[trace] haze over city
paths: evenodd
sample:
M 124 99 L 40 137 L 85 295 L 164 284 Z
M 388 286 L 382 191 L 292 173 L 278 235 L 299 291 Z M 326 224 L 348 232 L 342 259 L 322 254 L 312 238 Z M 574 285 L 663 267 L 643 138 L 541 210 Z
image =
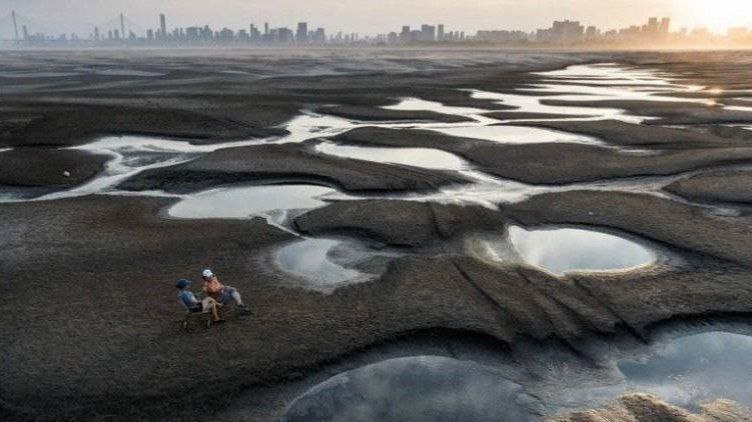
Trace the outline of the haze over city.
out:
M 45 0 L 6 0 L 0 12 L 0 18 L 12 10 L 31 19 L 35 25 L 50 33 L 89 33 L 94 26 L 100 26 L 122 12 L 143 28 L 154 26 L 159 12 L 170 16 L 171 25 L 182 27 L 207 24 L 216 27 L 243 28 L 250 21 L 271 22 L 276 26 L 293 26 L 300 21 L 309 21 L 333 31 L 356 32 L 363 34 L 387 32 L 406 23 L 443 22 L 458 30 L 467 31 L 502 28 L 516 30 L 531 31 L 549 24 L 554 19 L 570 19 L 607 29 L 628 26 L 642 21 L 648 16 L 671 16 L 675 27 L 705 27 L 714 32 L 723 32 L 733 26 L 752 26 L 752 14 L 748 13 L 749 3 L 744 0 L 575 0 L 568 1 L 548 0 L 478 0 L 469 5 L 463 2 L 444 0 L 430 1 L 414 0 L 366 2 L 356 1 L 309 0 L 303 5 L 297 0 L 230 0 L 208 3 L 202 0 L 136 0 L 72 0 L 64 2 Z M 5 25 L 0 31 L 0 38 L 10 38 L 11 30 Z

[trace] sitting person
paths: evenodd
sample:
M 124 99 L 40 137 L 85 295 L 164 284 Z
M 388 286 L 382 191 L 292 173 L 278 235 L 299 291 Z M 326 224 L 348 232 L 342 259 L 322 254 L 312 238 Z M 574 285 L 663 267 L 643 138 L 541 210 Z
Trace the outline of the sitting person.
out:
M 244 310 L 248 310 L 243 302 L 240 295 L 236 288 L 224 285 L 220 283 L 217 277 L 210 269 L 205 269 L 202 274 L 203 282 L 203 292 L 208 296 L 214 299 L 221 304 L 225 304 L 232 300 L 234 300 L 237 306 Z
M 208 297 L 200 301 L 196 297 L 188 288 L 192 282 L 190 280 L 182 279 L 176 283 L 176 287 L 179 289 L 178 296 L 179 300 L 186 308 L 190 313 L 207 313 L 211 312 L 213 321 L 218 322 L 224 321 L 219 316 L 217 307 L 222 305 L 212 298 Z

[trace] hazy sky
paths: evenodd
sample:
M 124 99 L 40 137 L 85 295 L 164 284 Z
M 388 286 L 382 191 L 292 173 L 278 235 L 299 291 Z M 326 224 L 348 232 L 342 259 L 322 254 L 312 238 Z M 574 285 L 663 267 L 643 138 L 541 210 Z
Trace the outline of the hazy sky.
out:
M 74 31 L 84 34 L 91 32 L 93 26 L 103 26 L 121 11 L 139 26 L 138 31 L 158 26 L 158 13 L 166 13 L 169 27 L 208 24 L 214 27 L 228 26 L 232 29 L 246 28 L 251 21 L 260 24 L 267 21 L 274 27 L 285 26 L 293 28 L 298 21 L 308 21 L 312 27 L 323 26 L 331 33 L 339 30 L 367 34 L 397 31 L 402 24 L 414 25 L 444 23 L 448 30 L 505 29 L 531 30 L 548 26 L 553 19 L 570 18 L 607 29 L 643 23 L 649 16 L 672 16 L 675 30 L 681 26 L 705 26 L 715 30 L 724 30 L 729 26 L 752 26 L 752 0 L 0 0 L 0 36 L 6 37 L 10 28 L 8 16 L 13 8 L 26 19 L 32 33 L 42 29 L 51 34 Z

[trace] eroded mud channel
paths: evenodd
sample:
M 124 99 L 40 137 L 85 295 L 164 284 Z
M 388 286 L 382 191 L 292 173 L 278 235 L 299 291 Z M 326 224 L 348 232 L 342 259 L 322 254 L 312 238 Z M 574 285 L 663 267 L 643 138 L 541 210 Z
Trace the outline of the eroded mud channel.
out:
M 61 144 L 9 142 L 0 145 L 0 206 L 4 239 L 0 262 L 11 276 L 4 310 L 11 313 L 31 295 L 11 287 L 14 282 L 40 289 L 39 278 L 57 280 L 40 304 L 59 296 L 70 302 L 94 293 L 113 311 L 82 334 L 80 324 L 54 323 L 68 309 L 54 305 L 32 324 L 35 337 L 24 336 L 22 324 L 13 322 L 2 332 L 21 340 L 2 349 L 9 368 L 0 385 L 13 416 L 34 417 L 35 411 L 21 404 L 35 398 L 48 407 L 61 406 L 61 417 L 119 414 L 145 419 L 159 406 L 145 403 L 143 391 L 169 401 L 169 395 L 147 378 L 160 378 L 217 420 L 396 421 L 576 420 L 577 413 L 588 409 L 634 415 L 638 407 L 654 414 L 669 407 L 672 415 L 715 415 L 722 411 L 705 405 L 720 399 L 733 401 L 735 415 L 745 415 L 752 401 L 748 316 L 752 314 L 750 181 L 752 177 L 752 114 L 745 89 L 720 89 L 724 78 L 707 69 L 707 84 L 673 61 L 653 60 L 650 66 L 606 54 L 574 60 L 539 58 L 501 79 L 493 71 L 478 77 L 451 70 L 456 79 L 434 87 L 429 79 L 402 86 L 358 75 L 316 75 L 316 90 L 296 81 L 280 91 L 275 78 L 255 80 L 259 97 L 288 119 L 264 114 L 266 121 L 241 124 L 234 118 L 201 115 L 200 127 L 173 137 L 145 129 L 106 136 L 94 134 Z M 178 333 L 155 321 L 153 315 L 172 316 L 176 310 L 157 293 L 147 294 L 136 322 L 114 327 L 130 289 L 155 289 L 155 281 L 191 277 L 203 266 L 210 266 L 248 298 L 254 316 L 204 332 Z M 181 365 L 154 358 L 164 355 L 162 346 L 181 351 L 209 385 L 217 385 L 218 405 L 180 383 Z M 158 84 L 168 73 L 118 69 L 91 74 L 98 78 L 142 78 Z M 343 93 L 343 84 L 382 85 L 382 96 L 355 99 Z M 76 72 L 14 73 L 13 79 L 76 77 Z M 23 368 L 27 349 L 49 362 L 33 369 Z M 102 286 L 98 270 L 115 279 L 126 273 L 133 282 Z M 222 356 L 219 369 L 201 366 L 207 352 Z M 80 407 L 61 405 L 63 398 L 80 395 L 91 399 Z M 104 370 L 88 372 L 65 363 L 70 359 Z M 96 337 L 97 354 L 75 339 Z M 133 383 L 113 384 L 108 373 L 118 373 Z M 242 78 L 253 73 L 237 70 L 223 77 Z M 732 316 L 737 330 L 722 329 Z M 66 351 L 52 355 L 50 341 Z M 113 393 L 123 400 L 103 405 Z M 122 346 L 135 351 L 124 360 Z

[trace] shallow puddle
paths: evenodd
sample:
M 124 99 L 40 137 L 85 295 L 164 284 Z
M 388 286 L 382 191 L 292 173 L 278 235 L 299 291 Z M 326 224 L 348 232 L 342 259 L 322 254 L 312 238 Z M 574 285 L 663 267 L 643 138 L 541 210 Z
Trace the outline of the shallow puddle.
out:
M 443 114 L 460 115 L 469 117 L 490 111 L 477 108 L 448 106 L 438 102 L 424 100 L 416 98 L 403 98 L 397 105 L 385 106 L 381 108 L 392 110 L 413 111 L 431 111 Z
M 630 69 L 619 66 L 618 63 L 599 63 L 601 64 L 581 65 L 574 65 L 558 70 L 542 72 L 534 72 L 533 74 L 542 76 L 566 79 L 586 79 L 590 82 L 600 80 L 607 84 L 614 84 L 618 82 L 630 82 L 637 84 L 651 83 L 657 85 L 670 85 L 669 81 L 661 76 L 658 72 L 646 69 Z
M 436 149 L 422 148 L 367 147 L 342 145 L 327 142 L 317 145 L 315 149 L 320 152 L 331 155 L 348 158 L 392 164 L 398 164 L 433 169 L 459 171 L 470 166 L 465 161 L 453 154 Z
M 622 110 L 610 108 L 599 108 L 568 106 L 558 106 L 542 104 L 540 100 L 553 99 L 562 99 L 562 95 L 552 92 L 551 96 L 529 95 L 524 95 L 524 91 L 520 90 L 521 94 L 501 93 L 477 90 L 470 90 L 471 97 L 478 99 L 495 100 L 502 104 L 517 107 L 515 110 L 510 110 L 510 112 L 522 112 L 552 114 L 558 114 L 564 116 L 560 118 L 548 119 L 523 119 L 532 121 L 539 120 L 586 120 L 617 119 L 637 123 L 641 122 L 644 118 L 625 116 Z M 570 92 L 574 90 L 579 91 L 580 86 L 570 86 L 556 92 Z M 592 98 L 588 97 L 578 97 L 577 99 L 585 101 Z M 527 91 L 534 91 L 536 90 L 528 87 Z M 540 85 L 543 87 L 549 86 L 547 85 Z
M 545 230 L 533 230 L 529 231 L 512 225 L 509 229 L 509 238 L 512 245 L 523 260 L 530 264 L 541 267 L 555 274 L 561 275 L 571 271 L 602 271 L 630 269 L 649 264 L 655 261 L 656 257 L 649 249 L 633 241 L 620 237 L 596 231 L 568 228 Z
M 333 239 L 321 238 L 305 238 L 287 245 L 278 250 L 276 254 L 276 262 L 280 269 L 297 276 L 304 283 L 301 287 L 324 292 L 330 292 L 346 283 L 353 283 L 367 281 L 373 276 L 349 267 L 357 264 L 357 258 L 353 259 L 352 255 L 342 253 L 337 249 L 349 250 L 347 249 L 358 250 L 363 246 L 351 242 Z M 339 261 L 345 261 L 349 264 L 347 268 L 344 263 Z
M 283 218 L 288 211 L 295 210 L 306 210 L 320 207 L 327 204 L 325 197 L 337 193 L 335 189 L 321 186 L 304 184 L 291 184 L 289 185 L 272 185 L 229 187 L 217 188 L 187 196 L 168 210 L 168 214 L 173 217 L 190 219 L 213 218 L 248 218 L 254 216 L 261 216 L 274 219 Z
M 268 141 L 261 139 L 254 139 L 246 141 L 237 141 L 204 145 L 194 145 L 187 141 L 155 138 L 140 136 L 108 136 L 87 144 L 71 147 L 70 149 L 85 151 L 95 154 L 109 156 L 110 160 L 106 163 L 103 171 L 90 181 L 72 189 L 48 194 L 32 199 L 36 201 L 52 200 L 104 193 L 123 193 L 114 190 L 119 183 L 146 170 L 172 166 L 187 162 L 219 149 L 261 144 Z M 155 192 L 148 192 L 149 196 Z
M 618 367 L 630 388 L 635 388 L 658 395 L 670 403 L 691 409 L 697 408 L 698 403 L 722 398 L 732 400 L 747 406 L 752 406 L 752 336 L 715 331 L 678 338 L 663 345 L 656 346 L 653 352 L 639 360 L 624 359 L 618 363 Z
M 120 182 L 145 170 L 176 165 L 195 159 L 218 149 L 275 143 L 300 142 L 311 139 L 325 139 L 358 127 L 371 126 L 396 129 L 405 128 L 432 130 L 452 136 L 465 137 L 504 143 L 533 143 L 566 142 L 613 147 L 595 138 L 540 128 L 505 126 L 500 121 L 483 115 L 487 110 L 470 107 L 455 107 L 416 98 L 403 98 L 398 103 L 384 108 L 396 110 L 426 110 L 468 117 L 475 121 L 458 123 L 380 122 L 361 122 L 305 111 L 282 126 L 290 134 L 274 137 L 219 143 L 208 145 L 194 145 L 185 141 L 132 136 L 105 137 L 91 143 L 72 148 L 111 156 L 102 173 L 87 183 L 66 191 L 51 193 L 33 199 L 26 194 L 0 197 L 1 202 L 33 200 L 49 200 L 104 193 L 125 194 L 115 190 Z M 515 111 L 575 115 L 575 119 L 591 119 L 616 118 L 633 122 L 641 122 L 646 117 L 626 116 L 622 110 L 584 107 L 549 106 L 540 104 L 541 99 L 579 99 L 588 100 L 600 98 L 618 99 L 635 98 L 658 100 L 669 98 L 673 101 L 682 99 L 650 95 L 669 90 L 697 91 L 705 88 L 673 84 L 666 76 L 650 70 L 634 70 L 608 65 L 571 66 L 563 70 L 541 73 L 549 82 L 527 89 L 548 92 L 551 96 L 524 95 L 524 89 L 512 94 L 472 91 L 468 94 L 475 98 L 493 99 L 505 104 L 520 107 Z M 517 198 L 545 190 L 504 181 L 499 181 L 475 171 L 462 159 L 452 154 L 428 148 L 397 148 L 344 146 L 324 143 L 315 147 L 322 153 L 358 159 L 436 169 L 457 171 L 479 182 L 460 188 L 450 187 L 431 195 L 415 195 L 417 200 L 438 200 L 446 202 L 463 202 L 465 198 L 490 204 L 489 197 Z M 144 195 L 157 195 L 159 192 L 143 192 Z M 240 206 L 238 213 L 248 211 Z M 577 92 L 574 96 L 566 93 Z
M 458 125 L 453 127 L 439 128 L 432 128 L 432 130 L 453 136 L 479 139 L 502 143 L 516 143 L 520 144 L 541 143 L 577 143 L 604 146 L 604 143 L 594 138 L 586 136 L 551 130 L 537 128 L 516 126 L 494 125 L 482 126 L 462 126 Z
M 302 112 L 304 113 L 294 118 L 284 125 L 284 129 L 290 133 L 270 140 L 269 143 L 295 143 L 317 138 L 331 137 L 345 132 L 358 126 L 357 124 L 343 118 L 325 115 L 309 112 Z
M 494 369 L 474 362 L 434 356 L 422 356 L 387 360 L 342 373 L 314 387 L 291 403 L 282 421 L 299 421 L 422 421 L 438 422 L 443 421 L 537 421 L 540 417 L 540 406 L 536 399 L 524 392 L 521 386 L 505 378 Z
M 530 87 L 518 89 L 518 93 L 499 93 L 475 90 L 471 90 L 472 98 L 496 100 L 501 104 L 518 107 L 518 111 L 541 113 L 568 114 L 578 116 L 570 119 L 585 120 L 615 119 L 631 123 L 639 123 L 651 117 L 631 115 L 624 110 L 612 108 L 568 106 L 557 106 L 541 104 L 545 100 L 579 101 L 626 100 L 661 102 L 682 102 L 714 105 L 712 100 L 700 98 L 686 98 L 669 95 L 673 93 L 698 92 L 705 88 L 692 85 L 685 85 L 674 83 L 667 76 L 657 71 L 646 69 L 637 70 L 624 68 L 613 64 L 579 65 L 556 71 L 534 73 L 547 79 Z M 526 92 L 537 95 L 525 95 Z
M 512 225 L 508 230 L 507 241 L 480 241 L 484 249 L 480 252 L 486 257 L 499 262 L 513 262 L 520 259 L 526 263 L 539 267 L 557 275 L 563 275 L 572 271 L 608 271 L 632 269 L 655 262 L 657 256 L 646 247 L 624 238 L 596 231 L 569 228 L 553 229 L 528 230 Z
M 156 77 L 165 76 L 165 74 L 161 73 L 138 70 L 132 69 L 121 69 L 113 68 L 111 69 L 104 69 L 100 70 L 94 69 L 86 69 L 90 72 L 98 75 L 111 76 L 124 76 L 147 77 Z
M 638 392 L 652 394 L 669 403 L 695 412 L 699 410 L 699 405 L 720 399 L 731 400 L 744 406 L 752 407 L 752 342 L 752 336 L 716 331 L 703 333 L 680 337 L 648 346 L 643 355 L 618 360 L 615 364 L 613 379 L 607 380 L 601 377 L 590 382 L 582 381 L 575 385 L 568 385 L 570 380 L 564 380 L 549 395 L 549 403 L 560 409 L 578 409 L 600 407 L 629 392 Z

